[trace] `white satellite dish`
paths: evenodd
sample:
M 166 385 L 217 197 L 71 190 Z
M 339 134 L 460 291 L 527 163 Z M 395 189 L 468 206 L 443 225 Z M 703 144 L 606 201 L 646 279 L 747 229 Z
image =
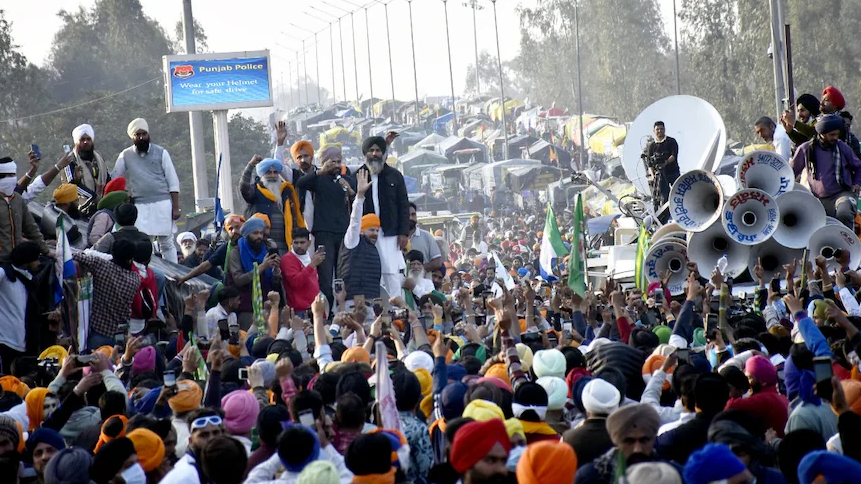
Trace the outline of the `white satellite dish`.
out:
M 651 195 L 646 169 L 640 157 L 648 137 L 653 135 L 654 122 L 661 120 L 665 123 L 666 135 L 675 138 L 679 145 L 679 165 L 681 174 L 698 168 L 714 173 L 723 155 L 727 137 L 725 125 L 721 116 L 715 108 L 705 100 L 690 95 L 678 95 L 667 97 L 657 101 L 646 108 L 639 114 L 627 132 L 622 159 L 626 176 L 640 192 Z

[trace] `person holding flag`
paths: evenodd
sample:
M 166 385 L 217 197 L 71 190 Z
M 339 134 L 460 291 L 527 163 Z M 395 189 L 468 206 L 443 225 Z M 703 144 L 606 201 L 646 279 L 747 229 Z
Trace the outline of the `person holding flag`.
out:
M 582 199 L 582 195 L 578 193 L 574 213 L 574 221 L 571 236 L 571 248 L 568 269 L 568 285 L 575 293 L 581 297 L 585 296 L 587 285 L 586 247 L 585 240 L 586 233 L 585 226 L 585 220 Z
M 549 282 L 558 280 L 554 273 L 555 260 L 562 258 L 569 253 L 562 240 L 552 206 L 548 201 L 546 218 L 540 246 L 539 269 L 540 274 L 543 279 Z

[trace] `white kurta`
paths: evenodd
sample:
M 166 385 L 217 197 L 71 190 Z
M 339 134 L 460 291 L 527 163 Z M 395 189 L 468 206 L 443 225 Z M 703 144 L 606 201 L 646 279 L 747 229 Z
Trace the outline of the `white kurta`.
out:
M 170 199 L 157 202 L 142 204 L 135 204 L 138 211 L 138 215 L 135 227 L 142 232 L 151 236 L 173 236 L 177 229 L 172 218 L 172 201 Z

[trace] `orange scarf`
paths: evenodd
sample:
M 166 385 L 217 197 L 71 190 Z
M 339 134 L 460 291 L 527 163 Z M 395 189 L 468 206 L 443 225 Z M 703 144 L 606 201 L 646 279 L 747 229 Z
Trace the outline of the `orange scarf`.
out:
M 292 246 L 292 231 L 294 218 L 296 219 L 299 227 L 307 227 L 302 214 L 299 209 L 300 207 L 298 196 L 294 187 L 291 183 L 284 181 L 281 186 L 281 193 L 288 188 L 290 190 L 291 210 L 283 210 L 285 229 L 285 240 L 288 248 Z M 257 188 L 264 197 L 273 202 L 277 203 L 279 201 L 273 193 L 258 183 Z
M 440 418 L 431 423 L 429 427 L 429 432 L 432 437 L 433 435 L 434 429 L 439 428 L 440 431 L 444 433 L 447 427 L 447 423 L 444 418 Z
M 520 420 L 524 430 L 525 434 L 555 435 L 559 434 L 554 430 L 545 422 L 532 422 Z
M 354 484 L 395 484 L 395 478 L 396 470 L 393 466 L 388 473 L 380 474 L 354 475 L 351 482 Z

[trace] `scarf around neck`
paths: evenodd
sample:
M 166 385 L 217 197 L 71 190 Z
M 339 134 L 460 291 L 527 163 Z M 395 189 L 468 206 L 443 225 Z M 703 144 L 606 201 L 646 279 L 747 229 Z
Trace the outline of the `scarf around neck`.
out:
M 265 243 L 256 254 L 245 237 L 244 237 L 239 240 L 238 245 L 242 267 L 245 272 L 248 272 L 254 269 L 254 263 L 261 264 L 266 256 L 267 254 L 267 248 Z M 265 271 L 265 277 L 271 278 L 273 269 L 270 268 Z
M 311 255 L 306 251 L 305 255 L 300 255 L 294 251 L 291 251 L 296 258 L 302 263 L 304 267 L 306 267 L 310 264 L 311 260 Z

